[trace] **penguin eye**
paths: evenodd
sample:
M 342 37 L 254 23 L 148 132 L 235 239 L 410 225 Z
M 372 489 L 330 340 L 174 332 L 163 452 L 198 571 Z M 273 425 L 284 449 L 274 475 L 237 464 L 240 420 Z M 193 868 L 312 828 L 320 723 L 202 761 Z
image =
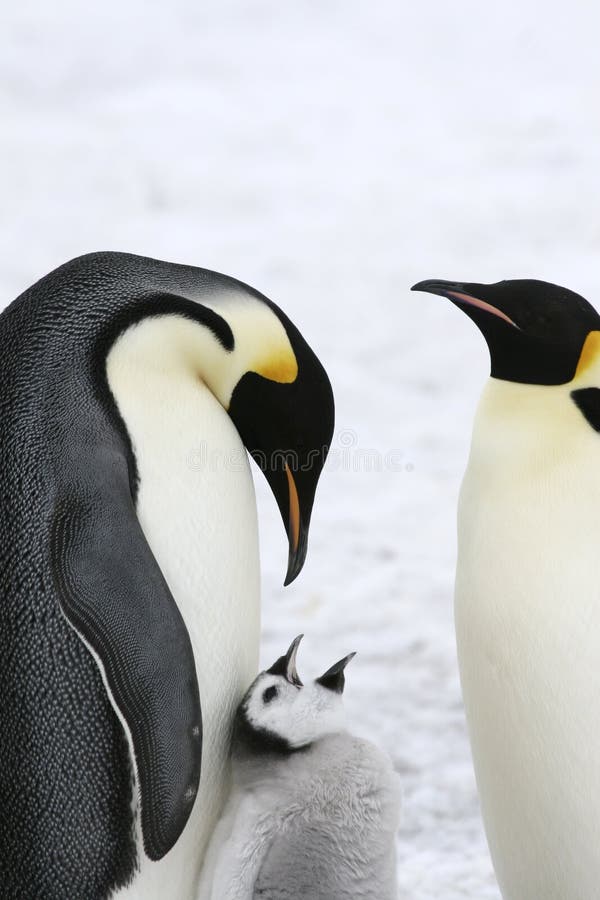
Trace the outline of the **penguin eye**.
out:
M 273 685 L 265 689 L 263 693 L 263 700 L 264 704 L 267 704 L 278 695 L 278 688 Z

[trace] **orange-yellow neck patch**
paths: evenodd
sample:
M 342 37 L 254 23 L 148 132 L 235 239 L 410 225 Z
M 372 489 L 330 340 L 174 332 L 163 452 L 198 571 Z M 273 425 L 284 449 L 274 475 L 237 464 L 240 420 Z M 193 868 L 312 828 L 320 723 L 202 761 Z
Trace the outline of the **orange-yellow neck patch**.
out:
M 580 376 L 597 361 L 600 360 L 600 331 L 591 331 L 588 335 L 584 343 L 580 356 L 574 378 L 576 378 Z
M 255 367 L 255 371 L 262 376 L 270 380 L 280 383 L 291 383 L 296 380 L 298 373 L 298 365 L 293 351 L 275 353 Z

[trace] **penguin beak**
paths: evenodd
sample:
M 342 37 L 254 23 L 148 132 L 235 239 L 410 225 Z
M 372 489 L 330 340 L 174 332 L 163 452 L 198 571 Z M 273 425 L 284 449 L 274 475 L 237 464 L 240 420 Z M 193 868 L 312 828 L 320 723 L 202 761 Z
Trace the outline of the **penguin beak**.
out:
M 267 672 L 271 674 L 284 676 L 290 684 L 302 688 L 303 684 L 297 671 L 296 662 L 297 654 L 300 643 L 304 635 L 300 633 L 292 642 L 285 655 L 280 657 Z
M 483 311 L 499 318 L 515 328 L 520 329 L 514 320 L 499 308 L 473 295 L 471 285 L 440 280 L 424 280 L 412 286 L 411 291 L 427 292 L 445 297 L 460 307 L 472 308 Z
M 288 586 L 299 574 L 305 562 L 308 540 L 308 527 L 303 526 L 296 480 L 289 465 L 286 463 L 285 468 L 289 498 L 289 519 L 287 529 L 289 543 L 288 566 L 284 586 Z
M 352 652 L 340 660 L 328 669 L 320 678 L 316 679 L 317 683 L 326 688 L 340 694 L 344 692 L 345 680 L 344 671 L 347 665 L 355 656 L 357 652 Z
M 285 586 L 289 585 L 300 573 L 307 555 L 309 528 L 316 489 L 332 439 L 334 416 L 333 396 L 328 378 L 312 352 L 305 348 L 303 357 L 298 336 L 295 345 L 296 355 L 299 360 L 299 375 L 293 383 L 285 384 L 269 381 L 253 372 L 246 373 L 233 391 L 228 411 L 246 448 L 265 476 L 273 492 L 287 533 L 289 545 Z

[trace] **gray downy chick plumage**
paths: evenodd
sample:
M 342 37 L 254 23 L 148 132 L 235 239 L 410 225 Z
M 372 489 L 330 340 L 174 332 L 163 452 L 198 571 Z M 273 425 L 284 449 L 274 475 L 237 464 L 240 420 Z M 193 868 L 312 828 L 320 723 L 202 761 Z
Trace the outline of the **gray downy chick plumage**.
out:
M 199 900 L 372 900 L 393 900 L 397 897 L 395 843 L 399 806 L 399 780 L 388 757 L 373 744 L 350 734 L 344 729 L 342 699 L 344 667 L 354 654 L 340 661 L 319 679 L 303 687 L 295 668 L 299 637 L 271 669 L 260 674 L 247 693 L 238 711 L 233 746 L 234 787 L 209 847 L 202 876 Z

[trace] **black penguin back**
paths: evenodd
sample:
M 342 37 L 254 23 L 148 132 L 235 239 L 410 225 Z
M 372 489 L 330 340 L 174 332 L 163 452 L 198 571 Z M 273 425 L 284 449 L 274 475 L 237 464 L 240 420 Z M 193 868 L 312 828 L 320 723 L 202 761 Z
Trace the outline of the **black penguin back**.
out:
M 105 359 L 113 343 L 127 326 L 146 315 L 174 311 L 199 318 L 198 306 L 189 296 L 231 288 L 233 280 L 200 270 L 122 254 L 102 253 L 84 256 L 61 267 L 31 287 L 0 315 L 0 883 L 2 898 L 101 900 L 134 877 L 136 866 L 132 773 L 127 737 L 110 703 L 96 662 L 63 613 L 58 595 L 56 561 L 52 557 L 54 516 L 66 492 L 100 478 L 120 484 L 134 505 L 137 469 L 130 441 L 106 382 Z M 226 346 L 232 335 L 217 315 L 209 323 Z

